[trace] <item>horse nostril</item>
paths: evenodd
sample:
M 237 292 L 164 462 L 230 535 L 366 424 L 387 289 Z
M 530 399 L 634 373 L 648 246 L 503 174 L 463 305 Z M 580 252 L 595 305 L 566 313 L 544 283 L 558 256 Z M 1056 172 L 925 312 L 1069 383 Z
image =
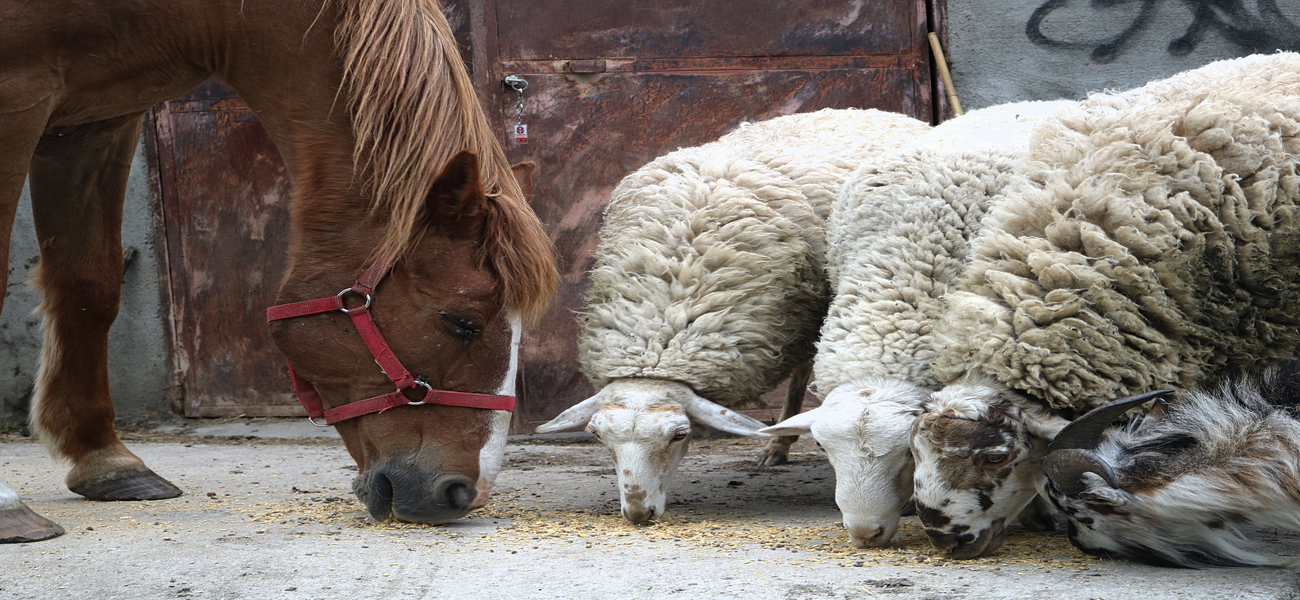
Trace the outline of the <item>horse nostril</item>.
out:
M 448 486 L 445 490 L 445 496 L 448 507 L 458 511 L 469 508 L 476 497 L 477 493 L 474 489 L 467 485 L 460 483 L 456 483 Z
M 371 490 L 374 494 L 375 498 L 385 505 L 391 503 L 394 493 L 393 485 L 391 479 L 383 472 L 381 471 L 376 473 L 371 483 Z

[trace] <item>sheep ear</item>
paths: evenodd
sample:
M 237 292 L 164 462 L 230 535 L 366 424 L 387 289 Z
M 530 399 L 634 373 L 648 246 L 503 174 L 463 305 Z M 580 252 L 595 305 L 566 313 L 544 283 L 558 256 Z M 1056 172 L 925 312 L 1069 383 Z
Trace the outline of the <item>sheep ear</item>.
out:
M 781 422 L 759 430 L 758 433 L 776 436 L 786 436 L 811 434 L 811 427 L 821 415 L 822 407 L 817 408 L 794 416 Z
M 591 418 L 600 407 L 606 391 L 603 390 L 595 395 L 567 409 L 550 421 L 536 428 L 536 433 L 550 433 L 586 427 Z
M 724 432 L 748 436 L 760 436 L 759 430 L 764 428 L 766 424 L 700 397 L 692 393 L 686 403 L 685 407 L 687 414 L 692 420 Z
M 1045 415 L 1022 413 L 1024 424 L 1029 431 L 1035 435 L 1049 441 L 1054 439 L 1060 431 L 1068 425 L 1069 421 L 1059 416 L 1050 414 Z
M 998 402 L 1015 407 L 1018 419 L 1030 433 L 1049 441 L 1053 440 L 1070 422 L 1052 412 L 1043 405 L 1025 397 L 1020 393 L 1008 390 L 998 394 Z

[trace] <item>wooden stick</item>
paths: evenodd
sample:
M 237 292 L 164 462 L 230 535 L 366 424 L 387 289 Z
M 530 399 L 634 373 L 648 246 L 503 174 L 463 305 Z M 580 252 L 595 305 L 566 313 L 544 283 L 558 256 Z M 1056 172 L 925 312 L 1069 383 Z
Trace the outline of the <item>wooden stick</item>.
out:
M 960 116 L 964 114 L 954 86 L 938 36 L 931 31 L 928 35 L 929 42 L 935 57 L 936 62 L 952 108 L 955 115 Z

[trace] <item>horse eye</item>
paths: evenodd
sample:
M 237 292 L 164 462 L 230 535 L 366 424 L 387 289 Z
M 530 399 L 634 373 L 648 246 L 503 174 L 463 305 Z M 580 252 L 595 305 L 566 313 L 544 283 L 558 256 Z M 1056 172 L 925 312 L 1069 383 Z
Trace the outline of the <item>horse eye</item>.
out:
M 481 333 L 482 327 L 470 320 L 442 311 L 437 312 L 446 327 L 454 334 L 465 339 L 472 339 Z
M 683 440 L 689 435 L 690 431 L 689 429 L 680 429 L 675 432 L 672 438 L 672 441 L 675 442 Z
M 600 435 L 592 426 L 588 425 L 584 430 L 591 434 L 598 440 L 600 440 Z
M 988 454 L 983 457 L 985 462 L 991 464 L 996 464 L 1004 462 L 1008 458 L 1008 454 L 1004 453 L 998 453 L 994 454 Z

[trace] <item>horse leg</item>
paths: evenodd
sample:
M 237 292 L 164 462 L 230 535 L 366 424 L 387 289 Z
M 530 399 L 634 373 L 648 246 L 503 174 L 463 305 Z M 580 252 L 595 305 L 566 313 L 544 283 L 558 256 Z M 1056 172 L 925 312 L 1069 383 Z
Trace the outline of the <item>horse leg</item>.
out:
M 31 164 L 30 188 L 41 257 L 31 281 L 44 295 L 39 310 L 43 313 L 45 337 L 33 400 L 32 423 L 49 450 L 74 464 L 65 481 L 70 490 L 92 500 L 136 500 L 170 498 L 182 494 L 178 488 L 155 474 L 120 442 L 113 428 L 114 410 L 110 395 L 107 361 L 107 336 L 119 308 L 122 269 L 121 226 L 125 188 L 142 121 L 142 113 L 82 125 L 48 130 L 38 145 Z
M 48 115 L 48 108 L 37 102 L 27 110 L 0 114 L 0 132 L 4 132 L 5 143 L 0 144 L 0 264 L 8 264 L 11 230 L 32 155 Z M 37 514 L 23 504 L 18 494 L 0 481 L 0 543 L 21 543 L 37 541 L 55 537 L 64 533 L 63 528 Z M 5 294 L 0 294 L 0 309 L 3 305 Z M 1 101 L 14 99 L 0 97 Z
M 813 369 L 812 361 L 808 361 L 795 367 L 791 375 L 782 412 L 777 422 L 779 423 L 793 417 L 801 412 L 806 389 L 811 378 Z M 769 441 L 759 459 L 759 465 L 774 466 L 787 463 L 791 445 L 798 440 L 799 435 L 774 437 Z

